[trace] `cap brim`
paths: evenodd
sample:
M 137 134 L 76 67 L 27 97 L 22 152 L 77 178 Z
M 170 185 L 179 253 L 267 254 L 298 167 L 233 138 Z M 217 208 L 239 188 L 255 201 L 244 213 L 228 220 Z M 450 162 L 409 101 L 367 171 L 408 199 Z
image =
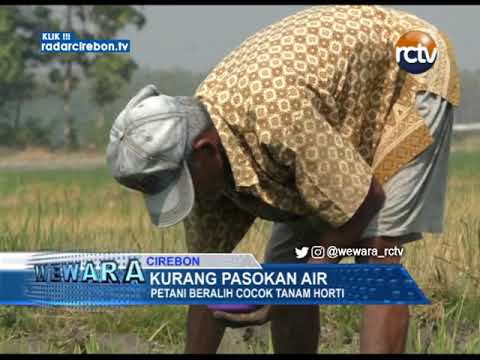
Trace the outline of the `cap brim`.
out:
M 182 167 L 176 180 L 171 183 L 166 189 L 159 193 L 151 195 L 149 194 L 144 194 L 145 201 L 152 223 L 159 227 L 167 227 L 172 226 L 180 222 L 189 214 L 193 207 L 195 199 L 195 196 L 193 184 L 187 163 L 184 161 Z

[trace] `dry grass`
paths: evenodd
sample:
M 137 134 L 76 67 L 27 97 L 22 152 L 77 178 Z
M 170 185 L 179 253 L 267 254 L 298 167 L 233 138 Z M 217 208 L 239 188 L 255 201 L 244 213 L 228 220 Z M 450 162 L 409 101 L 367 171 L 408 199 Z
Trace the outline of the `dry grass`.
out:
M 104 168 L 94 170 L 4 171 L 0 174 L 0 251 L 36 251 L 43 250 L 171 252 L 186 250 L 182 225 L 161 231 L 151 226 L 141 196 L 135 192 L 125 190 L 113 182 Z M 407 245 L 406 267 L 432 302 L 431 306 L 414 307 L 408 347 L 409 352 L 480 352 L 480 219 L 480 169 L 477 152 L 468 158 L 457 152 L 453 159 L 447 201 L 445 232 L 439 236 L 427 235 L 423 241 Z M 127 309 L 112 313 L 82 313 L 51 310 L 8 308 L 0 308 L 0 352 L 24 351 L 31 352 L 182 352 L 186 307 L 165 306 Z M 320 350 L 327 352 L 357 352 L 360 306 L 327 306 L 322 308 L 322 340 Z M 253 330 L 229 331 L 221 346 L 220 352 L 272 352 L 267 331 L 265 327 Z M 255 254 L 261 261 L 271 224 L 258 220 L 236 250 Z

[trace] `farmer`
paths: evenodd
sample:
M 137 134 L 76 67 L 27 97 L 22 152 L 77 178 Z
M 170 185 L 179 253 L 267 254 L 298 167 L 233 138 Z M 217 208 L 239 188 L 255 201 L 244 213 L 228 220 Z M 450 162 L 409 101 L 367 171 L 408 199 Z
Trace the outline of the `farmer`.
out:
M 152 85 L 146 86 L 130 101 L 112 125 L 107 157 L 113 176 L 123 185 L 143 192 L 152 222 L 161 228 L 184 221 L 188 250 L 192 252 L 232 252 L 257 217 L 273 221 L 272 233 L 266 249 L 265 262 L 310 262 L 337 263 L 341 258 L 297 259 L 294 249 L 312 245 L 335 246 L 339 248 L 377 247 L 379 256 L 387 248 L 401 247 L 408 242 L 421 239 L 424 232 L 437 233 L 442 231 L 449 149 L 453 118 L 452 108 L 459 104 L 459 88 L 457 68 L 451 45 L 445 35 L 432 25 L 407 13 L 375 6 L 330 6 L 310 8 L 288 17 L 252 35 L 217 65 L 198 88 L 194 97 L 172 97 L 162 94 Z M 270 322 L 275 352 L 316 352 L 319 338 L 319 306 L 266 306 L 250 314 L 211 313 L 205 306 L 189 306 L 186 353 L 216 352 L 226 326 L 239 327 Z M 360 350 L 367 353 L 399 353 L 404 351 L 409 317 L 408 307 L 403 305 L 367 305 L 363 311 Z M 414 30 L 425 32 L 435 41 L 438 55 L 432 68 L 416 76 L 399 67 L 395 55 L 396 41 L 405 33 Z M 402 257 L 396 256 L 356 258 L 360 263 L 399 263 Z

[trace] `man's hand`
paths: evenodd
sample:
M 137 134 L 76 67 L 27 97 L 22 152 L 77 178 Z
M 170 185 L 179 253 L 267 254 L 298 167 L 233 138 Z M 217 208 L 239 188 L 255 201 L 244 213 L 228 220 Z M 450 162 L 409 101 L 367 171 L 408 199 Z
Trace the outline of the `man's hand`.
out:
M 330 246 L 334 246 L 338 248 L 354 248 L 361 247 L 360 242 L 362 233 L 376 214 L 383 206 L 385 199 L 385 193 L 380 183 L 373 176 L 368 194 L 361 205 L 350 220 L 338 228 L 330 228 L 323 233 L 319 243 L 326 248 Z M 321 259 L 311 258 L 307 263 L 328 264 L 334 264 L 341 261 L 342 257 L 332 258 L 325 256 Z
M 233 313 L 218 311 L 213 312 L 214 318 L 223 322 L 226 327 L 239 328 L 249 326 L 255 326 L 264 324 L 270 320 L 271 312 L 271 305 L 264 305 L 255 311 L 250 313 Z
M 361 236 L 363 232 L 367 227 L 370 222 L 383 206 L 385 199 L 385 193 L 380 183 L 373 176 L 368 194 L 360 206 L 355 213 L 346 223 L 339 227 L 330 229 L 324 235 L 321 244 L 326 247 L 331 246 L 335 246 L 345 248 L 354 247 L 354 244 L 361 240 Z

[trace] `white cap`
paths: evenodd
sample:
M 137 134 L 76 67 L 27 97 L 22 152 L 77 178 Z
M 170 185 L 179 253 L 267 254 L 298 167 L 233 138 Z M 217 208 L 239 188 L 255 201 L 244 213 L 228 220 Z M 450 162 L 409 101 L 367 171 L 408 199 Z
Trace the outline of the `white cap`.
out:
M 139 91 L 129 102 L 115 120 L 110 133 L 110 141 L 107 148 L 107 162 L 114 177 L 118 182 L 126 186 L 143 192 L 147 208 L 153 223 L 160 227 L 167 227 L 176 224 L 184 219 L 190 212 L 193 206 L 195 198 L 194 189 L 190 173 L 185 158 L 186 145 L 188 137 L 188 116 L 201 116 L 199 112 L 185 106 L 174 98 L 166 95 L 160 94 L 154 85 L 148 85 Z

